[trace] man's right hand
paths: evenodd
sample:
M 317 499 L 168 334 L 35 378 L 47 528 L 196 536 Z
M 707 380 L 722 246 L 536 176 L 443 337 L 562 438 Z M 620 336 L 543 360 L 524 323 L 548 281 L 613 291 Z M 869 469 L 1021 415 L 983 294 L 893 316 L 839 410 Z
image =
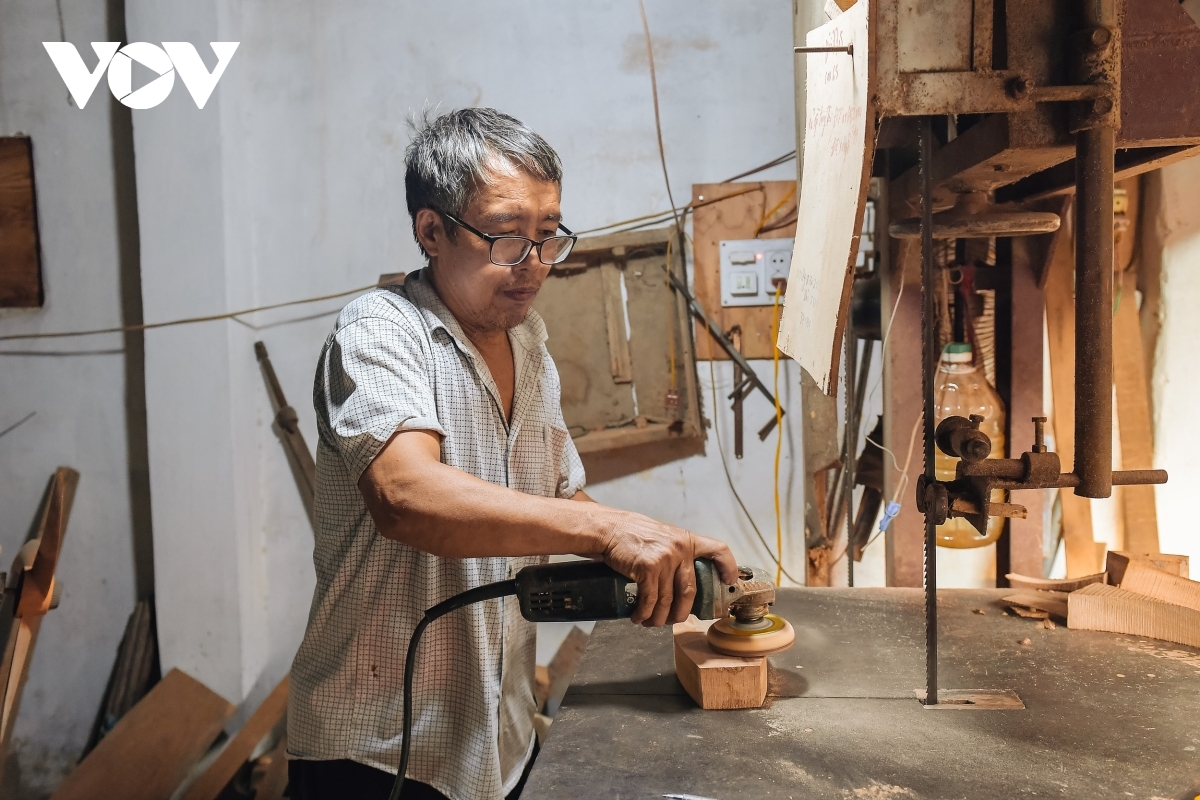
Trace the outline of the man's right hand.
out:
M 689 615 L 696 592 L 694 559 L 707 558 L 714 562 L 723 583 L 731 585 L 737 581 L 737 564 L 727 545 L 715 539 L 698 535 L 687 530 L 653 520 L 640 514 L 614 509 L 604 509 L 611 514 L 601 557 L 606 564 L 638 583 L 638 602 L 631 619 L 648 627 L 685 621 Z

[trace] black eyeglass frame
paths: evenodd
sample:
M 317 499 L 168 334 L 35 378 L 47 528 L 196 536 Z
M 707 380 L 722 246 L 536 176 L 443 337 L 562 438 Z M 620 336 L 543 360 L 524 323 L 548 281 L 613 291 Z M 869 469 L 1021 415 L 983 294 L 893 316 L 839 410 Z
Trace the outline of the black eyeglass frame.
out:
M 511 235 L 493 235 L 482 232 L 447 212 L 431 209 L 489 243 L 489 258 L 494 265 L 507 267 L 516 266 L 525 261 L 531 251 L 536 249 L 539 261 L 544 265 L 553 266 L 563 263 L 569 256 L 578 241 L 578 236 L 559 221 L 556 226 L 567 234 L 567 236 L 553 236 L 541 241 L 536 241 L 523 236 Z M 496 243 L 504 239 L 521 239 L 529 245 L 519 260 L 512 263 L 502 263 L 495 261 L 492 255 Z M 561 259 L 555 262 L 546 262 L 542 257 L 542 244 L 555 239 L 571 239 L 571 245 Z

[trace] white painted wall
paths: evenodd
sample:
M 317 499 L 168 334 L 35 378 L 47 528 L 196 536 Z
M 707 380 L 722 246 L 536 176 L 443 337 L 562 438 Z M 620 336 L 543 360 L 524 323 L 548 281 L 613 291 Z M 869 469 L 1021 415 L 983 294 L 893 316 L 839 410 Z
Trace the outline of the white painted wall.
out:
M 83 339 L 0 342 L 0 431 L 34 411 L 36 416 L 0 440 L 0 570 L 7 570 L 29 530 L 49 478 L 59 464 L 73 467 L 82 473 L 57 572 L 63 588 L 61 605 L 44 619 L 0 796 L 45 796 L 75 761 L 87 738 L 127 619 L 135 601 L 125 426 L 122 340 L 118 335 Z M 61 37 L 55 3 L 3 0 L 0 13 L 0 134 L 32 136 L 46 305 L 37 310 L 0 309 L 0 335 L 113 326 L 121 324 L 109 101 L 101 94 L 82 111 L 69 104 L 67 92 L 40 43 Z M 81 44 L 107 39 L 104 3 L 62 0 L 62 24 L 68 39 Z
M 633 0 L 569 5 L 541 0 L 508 3 L 240 3 L 130 0 L 128 16 L 131 40 L 241 41 L 241 46 L 206 109 L 199 111 L 180 87 L 159 108 L 135 113 L 146 320 L 205 314 L 334 292 L 372 283 L 380 273 L 420 267 L 404 204 L 402 160 L 409 116 L 421 109 L 491 104 L 525 120 L 557 147 L 565 162 L 564 207 L 569 225 L 583 229 L 666 208 L 640 18 Z M 222 322 L 147 332 L 147 375 L 160 633 L 164 667 L 181 666 L 235 702 L 261 694 L 285 670 L 304 627 L 312 587 L 311 538 L 280 446 L 269 429 L 270 415 L 251 345 L 259 337 L 266 342 L 310 444 L 315 441 L 315 418 L 308 400 L 316 356 L 342 300 Z M 691 183 L 719 180 L 784 153 L 794 146 L 790 5 L 782 0 L 739 3 L 650 0 L 665 142 L 676 201 L 689 198 Z M 710 455 L 596 488 L 596 497 L 729 538 L 742 559 L 767 561 L 735 510 L 714 448 Z M 765 536 L 775 538 L 770 475 L 775 443 L 761 444 L 749 433 L 746 460 L 730 466 Z M 772 411 L 755 398 L 746 411 L 755 429 Z M 785 444 L 781 469 L 786 482 L 798 436 Z M 784 389 L 790 419 L 799 419 L 795 393 Z M 797 539 L 791 542 L 793 573 L 803 574 Z M 762 177 L 783 179 L 794 174 L 789 164 Z M 802 506 L 785 488 L 785 514 Z M 784 387 L 796 385 L 794 369 L 785 365 Z M 729 383 L 729 370 L 717 368 L 718 382 Z
M 1200 578 L 1200 536 L 1197 532 L 1196 476 L 1200 475 L 1200 434 L 1193 422 L 1200 392 L 1200 372 L 1196 364 L 1196 309 L 1200 303 L 1200 158 L 1165 167 L 1162 172 L 1162 214 L 1150 224 L 1158 224 L 1164 243 L 1162 270 L 1162 327 L 1158 343 L 1153 380 L 1156 466 L 1168 470 L 1170 481 L 1156 490 L 1160 545 L 1161 552 L 1189 555 L 1192 561 L 1192 578 Z

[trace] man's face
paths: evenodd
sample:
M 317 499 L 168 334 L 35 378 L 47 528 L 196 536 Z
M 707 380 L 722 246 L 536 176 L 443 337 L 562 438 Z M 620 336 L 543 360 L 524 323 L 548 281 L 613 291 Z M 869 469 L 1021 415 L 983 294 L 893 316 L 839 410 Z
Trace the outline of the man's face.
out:
M 490 244 L 473 233 L 462 228 L 456 229 L 454 241 L 447 237 L 440 215 L 429 209 L 418 211 L 416 228 L 419 240 L 430 255 L 434 282 L 440 296 L 468 332 L 490 332 L 512 328 L 523 321 L 551 267 L 541 263 L 534 248 L 522 263 L 511 267 L 494 265 L 490 259 Z M 523 170 L 515 167 L 510 170 L 493 172 L 490 181 L 479 188 L 471 202 L 460 218 L 473 227 L 489 235 L 516 235 L 539 241 L 555 235 L 560 217 L 560 187 L 555 183 L 538 180 Z

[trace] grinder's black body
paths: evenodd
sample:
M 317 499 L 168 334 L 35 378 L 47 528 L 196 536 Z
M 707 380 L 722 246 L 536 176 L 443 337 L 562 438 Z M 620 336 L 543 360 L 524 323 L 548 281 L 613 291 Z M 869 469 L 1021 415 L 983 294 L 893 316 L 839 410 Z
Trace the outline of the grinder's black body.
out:
M 529 566 L 519 571 L 515 579 L 516 593 L 523 617 L 532 622 L 569 622 L 629 618 L 637 605 L 637 584 L 602 562 L 578 561 Z M 691 613 L 703 620 L 716 617 L 716 594 L 721 582 L 713 564 L 708 559 L 697 559 L 694 563 L 697 589 Z

